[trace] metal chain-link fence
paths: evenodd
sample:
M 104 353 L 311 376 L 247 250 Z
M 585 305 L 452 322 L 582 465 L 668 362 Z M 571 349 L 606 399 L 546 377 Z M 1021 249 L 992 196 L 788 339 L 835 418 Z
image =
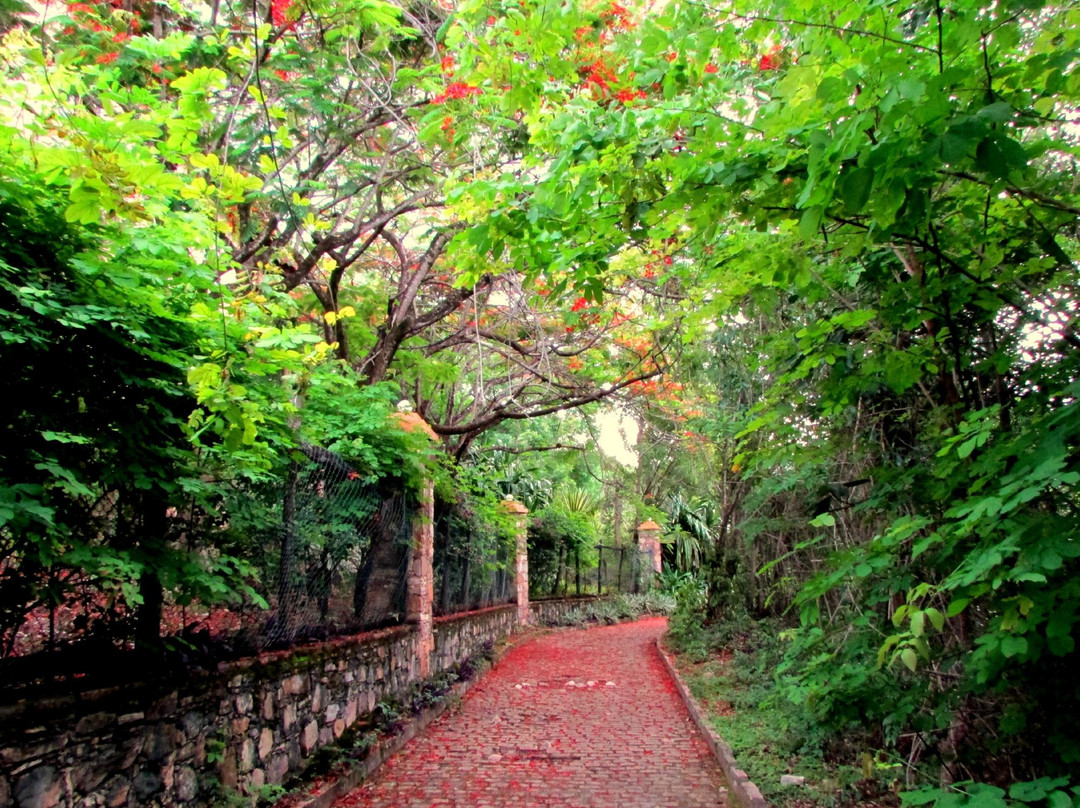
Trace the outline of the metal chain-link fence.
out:
M 406 577 L 413 519 L 416 511 L 416 498 L 398 481 L 367 481 L 340 457 L 320 447 L 303 446 L 306 462 L 294 461 L 281 492 L 281 518 L 272 541 L 277 549 L 268 548 L 263 581 L 272 610 L 255 629 L 252 644 L 265 648 L 394 624 L 404 620 Z
M 224 495 L 214 512 L 196 507 L 168 513 L 167 547 L 195 549 L 209 567 L 224 552 L 249 568 L 252 596 L 210 609 L 197 601 L 175 599 L 166 579 L 160 582 L 160 645 L 195 665 L 397 623 L 404 620 L 406 574 L 418 499 L 401 479 L 368 479 L 341 457 L 321 447 L 304 444 L 278 480 L 213 482 Z M 1 654 L 2 677 L 12 682 L 56 675 L 78 675 L 94 665 L 116 668 L 116 658 L 132 648 L 139 616 L 127 597 L 93 576 L 57 565 L 55 570 L 14 567 L 9 560 L 0 575 L 25 586 L 6 585 L 2 593 L 9 598 L 39 594 L 39 606 L 31 603 Z M 123 520 L 132 509 L 130 495 L 107 491 L 97 498 L 79 523 L 97 544 L 120 546 L 125 533 L 136 531 Z
M 436 501 L 433 572 L 434 572 L 433 609 L 437 616 L 514 602 L 516 595 L 514 581 L 515 549 L 512 541 L 501 535 L 493 526 L 484 524 L 457 504 Z
M 644 591 L 654 576 L 651 555 L 635 546 L 614 546 L 598 544 L 587 548 L 576 548 L 561 544 L 544 544 L 536 541 L 529 547 L 529 571 L 531 596 L 535 598 L 556 597 L 572 595 L 596 595 L 620 592 L 633 593 Z

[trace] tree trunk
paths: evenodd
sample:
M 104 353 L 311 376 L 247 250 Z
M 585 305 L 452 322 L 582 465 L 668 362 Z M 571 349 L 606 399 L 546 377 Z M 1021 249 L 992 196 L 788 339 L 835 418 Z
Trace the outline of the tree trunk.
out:
M 471 563 L 472 537 L 470 533 L 469 542 L 465 556 L 462 584 L 462 597 L 459 605 L 466 609 L 468 608 L 471 583 L 472 564 Z
M 403 514 L 399 519 L 395 519 L 396 504 L 393 499 L 385 499 L 380 507 L 379 515 L 370 539 L 370 545 L 357 575 L 354 597 L 354 615 L 365 625 L 385 622 L 397 613 L 407 546 L 398 538 L 409 520 L 414 509 L 407 506 L 401 509 Z
M 559 586 L 562 579 L 564 554 L 565 548 L 564 544 L 560 544 L 557 564 L 557 568 L 555 581 L 551 591 L 551 595 L 558 595 L 559 591 Z
M 143 602 L 138 608 L 137 612 L 135 636 L 135 646 L 137 650 L 153 652 L 160 650 L 160 629 L 163 607 L 163 588 L 155 571 L 144 571 L 139 580 L 139 592 Z
M 164 599 L 164 590 L 156 569 L 144 568 L 139 578 L 139 591 L 142 601 L 136 613 L 135 644 L 137 650 L 155 652 L 160 650 L 160 631 Z M 155 555 L 154 550 L 163 547 L 166 542 L 167 525 L 166 506 L 165 500 L 153 494 L 142 498 L 143 507 L 142 520 L 142 535 L 139 540 L 144 552 L 149 551 L 152 559 Z

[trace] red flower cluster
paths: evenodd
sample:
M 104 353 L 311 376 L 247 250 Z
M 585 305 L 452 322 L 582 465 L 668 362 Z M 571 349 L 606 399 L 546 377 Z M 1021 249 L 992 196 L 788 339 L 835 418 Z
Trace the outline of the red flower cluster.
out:
M 450 99 L 464 99 L 472 95 L 480 95 L 483 91 L 478 87 L 469 85 L 463 82 L 453 82 L 447 86 L 445 92 L 438 95 L 431 102 L 438 105 Z
M 759 71 L 775 70 L 780 68 L 782 59 L 782 51 L 780 46 L 774 46 L 771 50 L 762 56 L 759 61 L 757 67 Z
M 709 62 L 704 69 L 705 74 L 714 74 L 718 73 L 719 69 L 715 64 Z
M 616 98 L 624 104 L 630 103 L 637 99 L 643 99 L 647 97 L 645 91 L 641 90 L 636 91 L 631 88 L 625 88 L 616 92 Z
M 97 56 L 95 61 L 99 64 L 109 64 L 117 60 L 119 53 L 117 52 L 108 52 Z
M 592 62 L 579 67 L 579 74 L 583 75 L 585 85 L 593 84 L 606 93 L 609 89 L 609 85 L 617 80 L 614 70 L 604 63 L 603 59 L 597 59 Z
M 618 31 L 625 31 L 633 29 L 635 25 L 627 8 L 617 2 L 613 2 L 610 7 L 601 13 L 600 18 L 606 26 Z
M 644 395 L 655 394 L 660 387 L 655 379 L 649 379 L 647 380 L 636 380 L 630 383 L 629 388 L 632 393 L 636 395 Z
M 271 5 L 271 16 L 273 24 L 279 27 L 286 26 L 291 27 L 295 25 L 295 22 L 290 24 L 288 13 L 293 4 L 293 0 L 272 0 Z
M 577 312 L 588 307 L 589 303 L 587 299 L 583 297 L 578 297 L 575 301 L 571 308 L 571 312 Z
M 441 59 L 441 71 L 449 76 L 453 76 L 455 65 L 455 58 L 451 54 Z

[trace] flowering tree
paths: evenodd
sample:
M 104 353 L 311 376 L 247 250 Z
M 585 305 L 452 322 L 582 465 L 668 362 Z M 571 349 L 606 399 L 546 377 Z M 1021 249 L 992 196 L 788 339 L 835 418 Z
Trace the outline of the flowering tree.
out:
M 995 749 L 1016 748 L 1015 765 L 1036 774 L 1067 774 L 1080 753 L 1076 733 L 1055 717 L 1063 680 L 1045 675 L 1074 659 L 1077 634 L 1076 547 L 1067 539 L 1077 524 L 1076 311 L 1076 63 L 1079 46 L 1075 10 L 1067 5 L 965 1 L 906 7 L 812 2 L 672 3 L 646 14 L 614 3 L 573 6 L 539 0 L 494 22 L 470 6 L 449 36 L 468 82 L 505 87 L 483 101 L 527 126 L 530 150 L 514 171 L 474 179 L 455 193 L 465 208 L 484 212 L 458 243 L 499 251 L 528 278 L 562 272 L 568 286 L 606 296 L 622 272 L 654 290 L 657 311 L 681 329 L 714 379 L 704 389 L 718 397 L 698 426 L 729 457 L 743 564 L 777 586 L 774 600 L 750 595 L 752 609 L 792 598 L 802 620 L 786 665 L 785 692 L 813 709 L 813 720 L 834 730 L 858 723 L 889 740 L 913 767 L 920 756 L 933 757 L 940 781 L 996 776 Z M 1002 734 L 993 741 L 976 738 L 975 728 L 994 724 Z

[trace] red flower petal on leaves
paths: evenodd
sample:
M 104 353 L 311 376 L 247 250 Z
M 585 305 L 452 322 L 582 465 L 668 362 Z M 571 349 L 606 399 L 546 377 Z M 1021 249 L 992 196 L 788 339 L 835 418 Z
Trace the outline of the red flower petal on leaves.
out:
M 713 63 L 708 63 L 704 69 L 705 74 L 714 74 L 718 73 L 719 68 Z

